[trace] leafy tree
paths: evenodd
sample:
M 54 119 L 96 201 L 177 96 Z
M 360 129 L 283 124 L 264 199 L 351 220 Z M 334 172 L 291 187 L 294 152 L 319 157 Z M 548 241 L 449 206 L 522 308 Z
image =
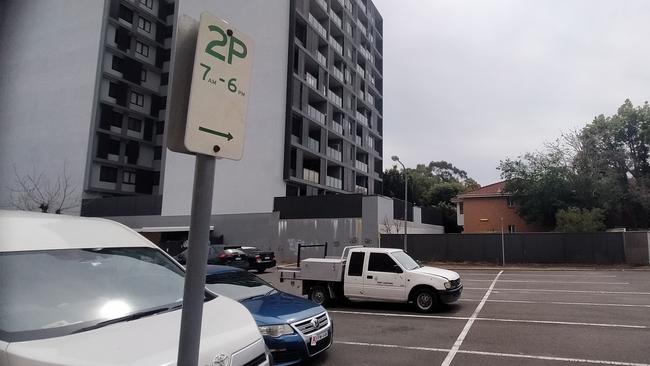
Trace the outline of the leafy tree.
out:
M 557 226 L 556 226 L 555 231 L 564 232 L 593 232 L 602 231 L 605 229 L 604 220 L 604 212 L 602 209 L 596 208 L 590 210 L 586 209 L 582 209 L 575 207 L 569 207 L 569 208 L 559 210 L 556 215 Z
M 549 228 L 556 225 L 556 214 L 559 210 L 575 207 L 583 209 L 601 208 L 607 226 L 648 227 L 650 223 L 650 108 L 647 102 L 636 108 L 627 99 L 613 116 L 600 115 L 580 130 L 564 134 L 556 141 L 547 145 L 545 150 L 527 154 L 522 157 L 501 161 L 499 167 L 502 177 L 507 180 L 506 191 L 511 192 L 522 217 L 528 221 L 544 225 Z
M 408 201 L 422 207 L 434 207 L 441 212 L 446 232 L 459 232 L 461 228 L 457 227 L 455 205 L 450 200 L 457 195 L 480 187 L 476 181 L 468 177 L 466 172 L 445 161 L 437 161 L 426 164 L 419 164 L 414 168 L 407 168 L 408 180 Z M 383 181 L 384 195 L 398 199 L 404 199 L 404 174 L 396 165 L 384 172 Z

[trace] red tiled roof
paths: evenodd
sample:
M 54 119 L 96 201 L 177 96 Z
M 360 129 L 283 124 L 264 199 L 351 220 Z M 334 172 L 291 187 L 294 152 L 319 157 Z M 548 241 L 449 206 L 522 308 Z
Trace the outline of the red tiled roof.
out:
M 464 198 L 477 197 L 483 197 L 502 196 L 509 195 L 503 192 L 506 183 L 504 180 L 499 182 L 495 183 L 485 186 L 473 191 L 467 192 L 456 197 L 460 199 Z

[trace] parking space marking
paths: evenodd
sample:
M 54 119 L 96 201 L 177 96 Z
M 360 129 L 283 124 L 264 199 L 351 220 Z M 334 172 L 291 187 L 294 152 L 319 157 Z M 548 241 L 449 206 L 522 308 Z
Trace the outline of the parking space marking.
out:
M 579 277 L 590 278 L 616 278 L 616 275 L 595 275 L 573 274 L 548 274 L 526 273 L 511 273 L 507 272 L 502 275 L 502 277 L 509 276 L 519 276 L 542 277 L 568 277 L 575 278 Z M 459 272 L 465 276 L 493 276 L 497 273 L 475 273 Z
M 474 322 L 475 321 L 489 321 L 496 322 L 519 323 L 541 324 L 558 325 L 586 326 L 599 327 L 620 328 L 643 329 L 650 329 L 650 326 L 641 325 L 619 324 L 597 323 L 575 322 L 541 320 L 512 319 L 504 318 L 489 318 L 479 317 L 474 314 L 470 317 L 443 316 L 435 315 L 402 314 L 396 313 L 362 312 L 339 310 L 330 310 L 329 313 L 349 314 L 374 316 L 389 317 L 420 318 L 455 320 L 466 320 Z M 466 334 L 461 333 L 463 340 Z M 465 327 L 468 329 L 467 324 Z
M 600 282 L 578 281 L 566 281 L 534 280 L 505 280 L 503 279 L 499 282 L 514 283 L 540 283 L 563 284 L 586 284 L 609 285 L 629 285 L 629 282 Z M 471 279 L 463 278 L 463 282 L 490 282 L 493 280 L 479 279 Z
M 517 300 L 503 300 L 491 299 L 487 302 L 508 303 L 513 303 L 536 304 L 542 304 L 565 305 L 571 305 L 594 306 L 601 306 L 624 307 L 641 307 L 650 308 L 650 305 L 644 304 L 627 304 L 605 303 L 596 303 L 574 302 L 545 301 L 539 301 Z M 459 301 L 475 302 L 479 302 L 482 300 L 476 299 L 459 299 Z
M 440 366 L 449 366 L 458 351 L 470 329 L 489 296 L 494 288 L 499 277 L 503 273 L 502 269 L 496 276 L 493 280 L 492 283 L 485 294 L 482 300 L 477 307 L 471 316 L 468 320 L 465 326 L 459 335 L 456 341 L 444 360 Z
M 650 366 L 650 364 L 642 363 L 626 362 L 602 360 L 586 359 L 560 357 L 536 355 L 516 354 L 494 352 L 464 350 L 456 350 L 457 353 L 474 355 L 478 355 L 513 358 L 533 359 L 549 361 L 596 364 L 601 365 L 628 366 Z M 404 346 L 385 344 L 379 344 L 359 342 L 335 341 L 335 344 L 351 345 L 355 346 L 372 347 L 390 348 L 394 349 L 413 350 L 435 352 L 450 352 L 450 349 L 446 349 L 423 347 Z
M 650 292 L 637 292 L 615 291 L 608 291 L 586 290 L 571 290 L 549 289 L 534 289 L 512 288 L 499 288 L 495 291 L 514 291 L 525 292 L 551 292 L 574 293 L 580 293 L 603 294 L 614 294 L 637 295 L 650 295 Z M 465 287 L 464 290 L 485 290 L 489 288 L 473 288 Z

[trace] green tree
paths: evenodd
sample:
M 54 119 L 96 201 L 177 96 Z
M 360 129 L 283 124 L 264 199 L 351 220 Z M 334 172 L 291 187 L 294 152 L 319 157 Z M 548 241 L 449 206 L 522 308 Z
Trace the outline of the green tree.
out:
M 466 172 L 445 161 L 438 161 L 427 164 L 419 164 L 414 168 L 407 168 L 408 180 L 408 201 L 422 207 L 434 207 L 441 213 L 446 232 L 460 232 L 456 222 L 455 204 L 451 203 L 452 198 L 463 192 L 476 189 L 480 187 L 476 181 L 468 177 Z M 398 199 L 404 199 L 404 174 L 396 165 L 384 172 L 383 181 L 384 195 Z
M 605 228 L 604 219 L 605 219 L 603 210 L 598 208 L 591 209 L 591 210 L 574 207 L 568 207 L 570 208 L 558 210 L 556 217 L 557 224 L 555 230 L 559 232 L 592 232 L 603 231 Z

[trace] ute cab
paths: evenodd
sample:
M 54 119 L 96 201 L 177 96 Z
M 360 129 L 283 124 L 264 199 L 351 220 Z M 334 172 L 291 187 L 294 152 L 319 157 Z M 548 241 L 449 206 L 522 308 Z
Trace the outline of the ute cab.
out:
M 184 282 L 184 269 L 164 252 L 140 235 L 127 227 L 109 220 L 13 211 L 0 211 L 0 366 L 85 365 L 176 365 Z M 199 365 L 268 365 L 270 361 L 266 347 L 256 324 L 248 310 L 236 301 L 206 291 L 205 295 L 199 359 Z

